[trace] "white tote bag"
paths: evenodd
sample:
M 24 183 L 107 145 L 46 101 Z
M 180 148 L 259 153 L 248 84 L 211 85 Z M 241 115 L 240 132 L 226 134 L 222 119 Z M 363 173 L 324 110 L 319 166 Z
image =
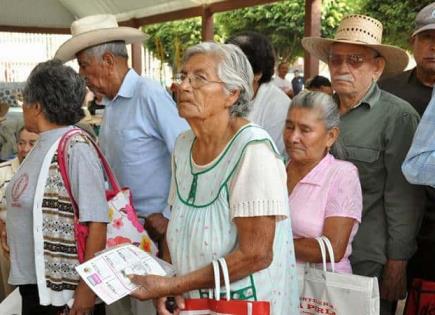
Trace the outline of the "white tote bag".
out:
M 376 277 L 366 277 L 357 275 L 340 273 L 335 273 L 335 266 L 333 249 L 327 237 L 323 236 L 316 239 L 318 241 L 322 254 L 323 270 L 318 269 L 313 266 L 306 264 L 299 269 L 300 309 L 300 314 L 309 314 L 313 315 L 322 314 L 346 315 L 350 314 L 355 315 L 379 315 L 380 301 L 378 283 Z M 325 244 L 329 254 L 330 260 L 331 271 L 327 271 Z
M 1 302 L 0 307 L 0 314 L 3 315 L 17 315 L 21 314 L 22 308 L 22 299 L 18 288 L 17 288 L 11 293 Z
M 181 310 L 179 314 L 182 315 L 270 315 L 270 303 L 265 301 L 255 301 L 231 300 L 229 275 L 227 265 L 224 258 L 221 258 L 217 261 L 212 261 L 215 282 L 214 299 L 185 299 L 185 309 Z M 223 275 L 225 290 L 225 299 L 221 299 L 221 295 L 220 272 L 218 263 L 220 264 Z M 209 296 L 214 295 L 210 292 Z

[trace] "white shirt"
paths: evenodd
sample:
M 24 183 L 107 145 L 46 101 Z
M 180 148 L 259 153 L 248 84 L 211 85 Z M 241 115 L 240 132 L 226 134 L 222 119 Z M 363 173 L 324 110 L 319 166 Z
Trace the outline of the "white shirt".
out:
M 282 79 L 281 77 L 277 76 L 275 76 L 272 81 L 275 85 L 286 93 L 287 93 L 290 91 L 292 91 L 292 86 L 291 82 L 286 79 Z
M 291 100 L 286 94 L 272 83 L 269 82 L 261 84 L 253 101 L 251 110 L 247 117 L 248 119 L 264 128 L 269 134 L 273 140 L 280 154 L 283 155 L 285 151 L 283 136 L 283 131 L 287 114 Z

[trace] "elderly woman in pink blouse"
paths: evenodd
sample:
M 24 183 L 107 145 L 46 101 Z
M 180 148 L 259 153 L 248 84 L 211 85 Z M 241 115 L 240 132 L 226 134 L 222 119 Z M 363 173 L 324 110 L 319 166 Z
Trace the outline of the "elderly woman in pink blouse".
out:
M 337 272 L 352 273 L 349 259 L 352 249 L 351 244 L 360 222 L 362 209 L 362 194 L 357 169 L 354 165 L 348 162 L 335 159 L 329 152 L 339 134 L 339 114 L 337 106 L 331 96 L 321 92 L 313 92 L 305 91 L 295 96 L 289 109 L 283 136 L 289 160 L 287 168 L 287 183 L 296 257 L 298 262 L 320 263 L 322 259 L 320 249 L 315 238 L 324 235 L 331 241 L 334 251 Z

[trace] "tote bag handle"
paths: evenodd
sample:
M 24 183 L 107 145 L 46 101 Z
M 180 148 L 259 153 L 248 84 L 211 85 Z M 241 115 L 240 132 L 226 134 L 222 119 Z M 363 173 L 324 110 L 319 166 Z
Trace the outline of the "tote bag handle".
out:
M 318 243 L 321 251 L 323 266 L 323 271 L 327 271 L 326 259 L 327 257 L 326 251 L 327 249 L 328 253 L 330 260 L 331 271 L 335 273 L 335 265 L 334 254 L 332 246 L 329 240 L 326 236 L 320 236 L 322 237 L 317 237 L 316 240 Z M 326 245 L 326 250 L 325 248 Z
M 323 267 L 323 271 L 325 272 L 327 271 L 326 258 L 326 253 L 325 246 L 321 237 L 316 238 L 316 242 L 317 241 L 320 248 L 322 259 Z
M 326 236 L 323 236 L 321 237 L 324 243 L 325 244 L 329 254 L 331 268 L 332 272 L 335 272 L 335 258 L 333 248 L 330 241 Z
M 226 299 L 229 301 L 231 298 L 230 289 L 230 285 L 229 274 L 227 264 L 225 260 L 225 258 L 219 258 L 218 260 L 222 271 L 223 273 L 224 282 L 226 291 Z
M 217 261 L 212 261 L 212 265 L 214 274 L 215 286 L 214 295 L 216 300 L 219 301 L 220 299 L 220 277 L 219 266 Z

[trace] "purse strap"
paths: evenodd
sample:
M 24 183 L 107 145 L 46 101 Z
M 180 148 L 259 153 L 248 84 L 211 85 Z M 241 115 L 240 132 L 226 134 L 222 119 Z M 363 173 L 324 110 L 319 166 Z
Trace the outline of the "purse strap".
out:
M 219 301 L 220 299 L 220 276 L 219 267 L 217 261 L 212 261 L 213 272 L 214 274 L 215 286 L 214 295 L 216 300 Z
M 333 248 L 329 240 L 326 236 L 320 236 L 322 237 L 317 237 L 316 240 L 318 242 L 320 249 L 322 257 L 323 267 L 323 271 L 327 272 L 327 266 L 326 262 L 327 256 L 326 250 L 327 251 L 330 259 L 331 272 L 335 272 L 335 260 L 334 255 Z
M 333 248 L 330 241 L 326 236 L 323 236 L 321 237 L 324 243 L 325 244 L 328 251 L 329 256 L 330 260 L 331 270 L 333 272 L 335 272 L 335 258 Z
M 57 150 L 59 165 L 64 169 L 61 172 L 63 178 L 65 174 L 66 183 L 64 184 L 69 187 L 67 189 L 71 197 L 72 197 L 68 171 L 67 164 L 68 166 L 68 155 L 66 149 L 70 139 L 75 135 L 79 134 L 92 144 L 92 145 L 96 151 L 100 161 L 103 167 L 104 172 L 106 175 L 110 186 L 114 194 L 117 194 L 121 189 L 119 184 L 107 160 L 99 147 L 92 138 L 80 129 L 78 128 L 73 128 L 64 134 L 61 139 Z M 59 163 L 63 163 L 62 165 Z
M 327 271 L 326 258 L 326 252 L 324 243 L 321 237 L 317 237 L 316 240 L 317 241 L 320 248 L 322 259 L 323 267 L 323 271 L 325 272 Z
M 226 292 L 226 300 L 228 300 L 229 301 L 231 299 L 230 284 L 228 268 L 225 258 L 219 258 L 218 261 L 220 265 L 223 275 Z

